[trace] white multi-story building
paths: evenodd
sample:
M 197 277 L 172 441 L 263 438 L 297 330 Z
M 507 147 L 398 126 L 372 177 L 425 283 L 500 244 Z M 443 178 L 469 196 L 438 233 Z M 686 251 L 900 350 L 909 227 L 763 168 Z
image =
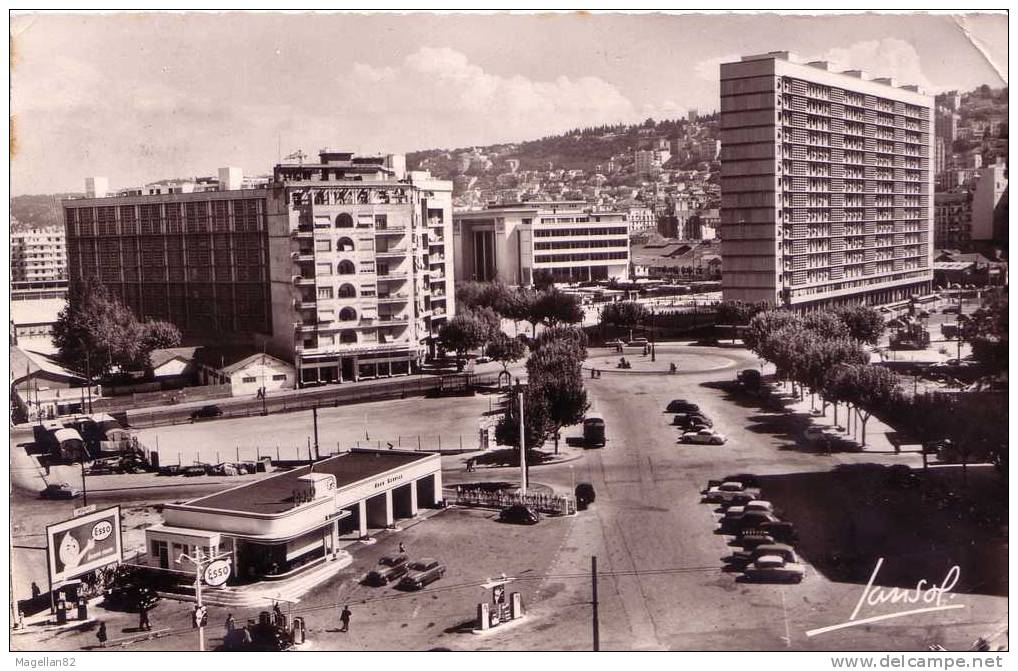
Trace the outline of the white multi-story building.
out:
M 627 216 L 630 232 L 635 233 L 655 229 L 657 225 L 657 219 L 654 210 L 648 207 L 630 207 L 627 212 Z
M 630 254 L 629 223 L 625 213 L 595 211 L 586 201 L 546 201 L 504 205 L 490 205 L 484 210 L 454 213 L 455 276 L 457 280 L 500 281 L 508 284 L 526 286 L 533 283 L 535 273 L 545 271 L 561 282 L 618 279 L 628 279 Z
M 421 172 L 406 173 L 404 162 L 395 157 L 355 157 L 352 153 L 322 150 L 319 163 L 275 165 L 273 180 L 263 188 L 164 193 L 64 201 L 71 284 L 98 280 L 120 296 L 140 316 L 171 320 L 193 340 L 243 340 L 295 366 L 300 386 L 408 373 L 434 350 L 438 329 L 454 313 L 451 251 L 446 249 L 452 230 L 451 184 Z M 238 183 L 237 175 L 225 175 L 227 183 Z
M 995 218 L 1001 219 L 1001 215 L 996 211 L 1004 193 L 1008 187 L 1008 179 L 1006 175 L 1007 166 L 999 159 L 996 164 L 985 167 L 978 171 L 978 178 L 973 192 L 971 210 L 971 240 L 978 241 L 988 241 L 998 238 L 999 231 L 994 230 Z M 1006 214 L 1002 221 L 1006 226 Z
M 799 63 L 787 52 L 773 52 L 721 65 L 722 219 L 723 288 L 725 300 L 760 301 L 807 308 L 834 303 L 886 303 L 931 291 L 933 230 L 933 99 L 914 86 L 899 86 L 889 78 L 870 79 L 862 71 L 833 72 L 825 62 Z
M 66 279 L 67 261 L 64 230 L 56 227 L 16 231 L 11 232 L 11 283 L 30 283 L 34 286 Z

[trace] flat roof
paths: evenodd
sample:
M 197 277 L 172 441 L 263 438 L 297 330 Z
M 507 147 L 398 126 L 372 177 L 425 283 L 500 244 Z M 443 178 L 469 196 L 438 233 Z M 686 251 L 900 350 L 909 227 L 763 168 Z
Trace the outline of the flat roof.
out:
M 293 493 L 299 478 L 311 472 L 310 466 L 303 466 L 255 482 L 187 502 L 182 507 L 189 507 L 253 513 L 272 514 L 284 512 L 293 508 Z M 317 462 L 314 468 L 314 473 L 328 473 L 335 476 L 338 489 L 381 474 L 419 462 L 431 457 L 433 453 L 416 453 L 392 451 L 353 451 Z

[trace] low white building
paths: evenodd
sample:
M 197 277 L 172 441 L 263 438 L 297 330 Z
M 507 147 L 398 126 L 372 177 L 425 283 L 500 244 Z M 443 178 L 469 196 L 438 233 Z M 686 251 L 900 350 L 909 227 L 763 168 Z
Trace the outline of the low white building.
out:
M 294 365 L 265 353 L 252 354 L 235 351 L 217 355 L 213 350 L 200 350 L 196 356 L 199 383 L 203 385 L 231 384 L 233 396 L 252 395 L 263 389 L 267 392 L 294 388 L 297 374 Z
M 278 474 L 181 504 L 167 503 L 162 512 L 163 523 L 146 529 L 146 564 L 155 568 L 194 572 L 190 563 L 177 564 L 175 558 L 199 548 L 205 556 L 227 555 L 232 566 L 230 584 L 283 579 L 338 557 L 341 541 L 366 537 L 370 529 L 392 528 L 397 520 L 415 518 L 421 509 L 441 506 L 442 490 L 441 456 L 437 454 L 391 450 L 356 450 Z

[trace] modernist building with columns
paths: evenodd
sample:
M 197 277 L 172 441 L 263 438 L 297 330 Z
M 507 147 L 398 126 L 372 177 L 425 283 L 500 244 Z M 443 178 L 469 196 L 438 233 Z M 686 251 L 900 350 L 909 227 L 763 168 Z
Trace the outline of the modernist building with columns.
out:
M 367 536 L 370 530 L 392 527 L 401 519 L 415 518 L 421 509 L 439 507 L 442 497 L 441 455 L 397 450 L 355 450 L 269 477 L 180 504 L 166 504 L 163 510 L 163 523 L 146 529 L 146 563 L 152 567 L 193 573 L 192 564 L 177 561 L 182 554 L 228 557 L 232 565 L 231 584 L 284 579 L 336 558 L 343 543 Z

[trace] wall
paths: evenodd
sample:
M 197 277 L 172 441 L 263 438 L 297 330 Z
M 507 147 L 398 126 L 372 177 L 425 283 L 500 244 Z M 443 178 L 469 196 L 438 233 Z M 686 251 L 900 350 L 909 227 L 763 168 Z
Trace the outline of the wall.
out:
M 288 366 L 270 357 L 260 358 L 233 372 L 230 375 L 232 394 L 238 396 L 254 394 L 263 386 L 270 392 L 281 389 L 291 389 L 295 386 L 296 370 L 293 366 Z M 285 380 L 274 380 L 274 376 L 285 375 Z

